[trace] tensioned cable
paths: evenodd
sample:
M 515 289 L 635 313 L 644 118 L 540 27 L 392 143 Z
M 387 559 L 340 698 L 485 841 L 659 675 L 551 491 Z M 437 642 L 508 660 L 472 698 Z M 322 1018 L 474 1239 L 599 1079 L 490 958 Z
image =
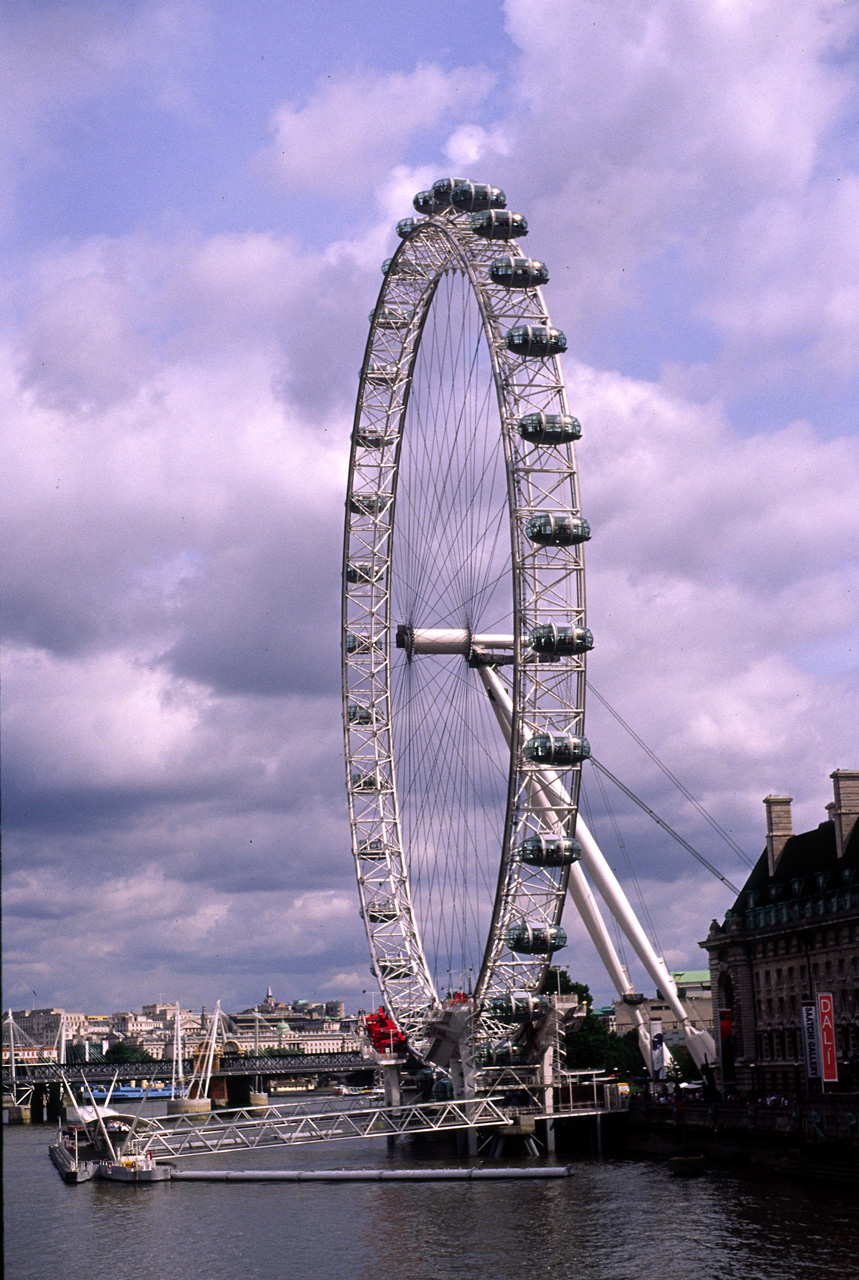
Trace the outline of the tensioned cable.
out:
M 730 835 L 693 795 L 668 767 L 608 702 L 589 680 L 587 684 L 588 689 L 614 718 L 629 734 L 710 825 L 726 842 L 739 857 L 751 868 L 754 863 Z
M 629 876 L 634 886 L 639 906 L 643 915 L 652 940 L 657 950 L 661 955 L 663 949 L 644 897 L 631 859 L 624 841 L 606 790 L 602 775 L 598 770 L 596 776 L 602 799 L 611 824 Z
M 591 755 L 590 762 L 607 777 L 635 803 L 712 874 L 735 893 L 739 895 L 740 889 L 735 885 L 705 858 L 687 841 L 659 816 L 642 800 L 595 758 Z
M 626 939 L 613 912 L 608 912 L 614 937 L 614 945 L 622 965 L 628 973 L 628 967 L 625 946 Z M 580 784 L 580 804 L 584 810 L 589 829 L 594 833 L 596 829 L 584 776 Z
M 484 607 L 499 596 L 510 569 L 499 563 L 499 540 L 506 523 L 505 469 L 487 429 L 492 383 L 479 367 L 482 329 L 470 320 L 454 279 L 440 285 L 422 340 L 404 432 L 395 529 L 392 535 L 391 591 L 395 622 L 477 626 Z M 410 664 L 404 657 L 394 668 L 394 696 L 402 714 L 395 750 L 408 859 L 422 929 L 438 986 L 463 980 L 482 957 L 468 951 L 485 933 L 479 913 L 490 906 L 497 868 L 498 833 L 505 810 L 507 772 L 486 745 L 496 739 L 487 729 L 488 700 L 474 697 L 474 678 L 461 659 L 441 660 L 423 655 Z

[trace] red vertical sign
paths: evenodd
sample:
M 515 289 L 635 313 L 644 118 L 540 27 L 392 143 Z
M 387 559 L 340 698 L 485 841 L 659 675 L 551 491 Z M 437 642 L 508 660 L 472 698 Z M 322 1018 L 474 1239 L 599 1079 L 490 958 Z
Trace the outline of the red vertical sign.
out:
M 820 1036 L 821 1079 L 824 1083 L 837 1082 L 838 1078 L 834 1020 L 834 1008 L 832 995 L 828 993 L 818 993 L 817 999 Z

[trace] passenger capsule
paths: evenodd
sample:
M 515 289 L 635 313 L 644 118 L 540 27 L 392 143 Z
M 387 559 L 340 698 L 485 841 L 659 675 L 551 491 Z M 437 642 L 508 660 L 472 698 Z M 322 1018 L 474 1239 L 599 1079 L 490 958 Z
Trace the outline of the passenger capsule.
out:
M 413 205 L 418 213 L 427 216 L 434 214 L 447 206 L 448 201 L 438 202 L 433 194 L 432 190 L 423 190 L 416 193 L 413 199 Z
M 468 182 L 461 182 L 454 186 L 449 197 L 450 204 L 458 210 L 471 213 L 491 209 L 506 209 L 506 197 L 504 192 L 499 188 L 484 184 Z
M 396 225 L 396 231 L 398 236 L 403 239 L 409 236 L 414 229 L 418 224 L 418 220 L 412 217 L 401 219 Z
M 347 717 L 350 724 L 357 726 L 366 726 L 374 723 L 374 716 L 372 710 L 367 707 L 357 703 L 350 702 L 347 706 Z
M 439 1102 L 452 1100 L 454 1096 L 454 1089 L 453 1082 L 448 1078 L 444 1077 L 440 1077 L 434 1081 L 432 1088 L 432 1100 Z
M 377 516 L 384 513 L 392 501 L 392 495 L 385 493 L 370 493 L 356 492 L 349 498 L 349 509 L 352 514 L 371 516 Z
M 346 574 L 347 581 L 352 584 L 367 585 L 379 582 L 383 576 L 383 566 L 364 562 L 352 562 L 347 565 Z
M 368 861 L 386 861 L 386 850 L 381 839 L 377 838 L 364 840 L 357 845 L 357 852 L 359 856 Z
M 533 763 L 555 767 L 571 766 L 590 757 L 590 746 L 586 738 L 575 735 L 561 735 L 535 734 L 524 746 L 524 757 Z
M 547 996 L 523 992 L 505 994 L 489 999 L 486 1006 L 488 1014 L 500 1021 L 522 1023 L 530 1022 L 547 1016 L 551 1010 L 551 1002 Z
M 387 433 L 378 426 L 369 426 L 356 431 L 355 436 L 356 442 L 359 446 L 376 449 L 396 444 L 398 436 L 396 432 Z
M 544 263 L 525 257 L 502 256 L 493 262 L 489 272 L 490 278 L 494 283 L 510 289 L 523 289 L 541 286 L 549 281 L 548 269 Z
M 578 440 L 581 436 L 581 425 L 577 419 L 569 415 L 531 413 L 521 418 L 517 424 L 517 430 L 521 437 L 530 443 L 549 445 L 558 445 Z
M 526 1065 L 529 1058 L 528 1048 L 520 1045 L 511 1045 L 508 1041 L 500 1044 L 491 1044 L 478 1047 L 475 1053 L 475 1061 L 477 1066 L 487 1067 L 514 1066 Z
M 526 521 L 525 528 L 526 536 L 533 542 L 542 546 L 567 546 L 578 545 L 590 539 L 591 533 L 589 524 L 581 516 L 554 514 L 541 514 L 533 516 Z
M 506 930 L 505 942 L 508 947 L 515 952 L 523 954 L 549 954 L 566 946 L 567 938 L 564 929 L 559 926 L 536 924 L 532 925 L 525 921 L 520 921 Z
M 508 330 L 505 341 L 508 350 L 523 357 L 545 357 L 557 355 L 566 351 L 567 345 L 566 337 L 563 332 L 551 327 L 536 325 L 520 325 Z
M 388 364 L 370 363 L 364 371 L 365 382 L 373 386 L 391 386 L 396 382 L 398 375 L 398 365 Z
M 376 328 L 387 330 L 397 330 L 407 327 L 413 317 L 413 308 L 391 307 L 383 307 L 378 314 L 370 312 L 368 318 L 372 323 L 375 317 Z
M 396 956 L 385 959 L 381 959 L 377 962 L 379 977 L 391 980 L 404 980 L 413 977 L 413 967 L 409 956 Z
M 529 635 L 528 642 L 532 650 L 537 654 L 557 656 L 572 656 L 591 650 L 594 642 L 592 632 L 584 627 L 558 626 L 554 624 L 542 624 L 533 628 Z
M 426 274 L 423 268 L 406 256 L 397 259 L 392 275 L 408 279 L 418 279 L 425 278 Z M 382 274 L 387 275 L 394 262 L 394 257 L 385 258 L 381 266 Z
M 524 215 L 504 209 L 490 209 L 470 215 L 470 225 L 473 233 L 486 239 L 507 241 L 528 234 L 528 224 Z
M 382 649 L 382 642 L 380 638 L 374 638 L 364 635 L 360 635 L 347 631 L 345 645 L 347 654 L 364 654 Z
M 555 868 L 571 865 L 582 857 L 582 849 L 580 843 L 574 838 L 540 835 L 534 835 L 525 839 L 516 849 L 515 855 L 518 860 L 530 866 Z
M 452 202 L 452 194 L 455 188 L 469 186 L 468 180 L 461 178 L 442 178 L 434 182 L 431 189 L 432 196 L 439 207 L 448 207 Z
M 364 772 L 353 771 L 351 775 L 352 787 L 354 791 L 366 793 L 385 793 L 391 790 L 391 784 L 387 776 L 377 769 Z
M 395 902 L 390 899 L 381 899 L 368 906 L 364 915 L 369 923 L 389 923 L 397 919 L 398 913 Z

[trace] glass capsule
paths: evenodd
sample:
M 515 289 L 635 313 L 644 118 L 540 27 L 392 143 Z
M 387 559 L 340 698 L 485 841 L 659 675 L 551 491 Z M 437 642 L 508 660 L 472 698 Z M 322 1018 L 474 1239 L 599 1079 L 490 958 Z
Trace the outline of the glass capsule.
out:
M 374 724 L 374 717 L 371 709 L 360 704 L 350 702 L 347 707 L 347 717 L 350 724 L 358 726 L 364 726 Z
M 580 516 L 542 513 L 526 520 L 525 529 L 526 536 L 533 542 L 542 546 L 565 546 L 578 545 L 590 539 L 591 533 L 589 523 Z
M 529 635 L 528 642 L 532 650 L 538 654 L 564 656 L 571 656 L 588 651 L 593 648 L 593 634 L 588 628 L 572 626 L 558 626 L 554 624 L 542 624 L 533 628 Z
M 504 209 L 490 209 L 470 215 L 470 225 L 473 233 L 484 238 L 492 240 L 509 240 L 519 236 L 525 236 L 529 232 L 526 218 L 521 214 Z
M 382 493 L 368 493 L 356 492 L 349 498 L 349 509 L 352 514 L 371 516 L 377 516 L 383 513 L 388 507 L 392 499 L 390 494 Z
M 369 313 L 368 319 L 371 323 L 375 320 L 377 329 L 396 330 L 407 327 L 412 318 L 413 312 L 412 308 L 389 306 L 381 309 L 377 315 L 373 312 Z
M 395 444 L 397 440 L 396 432 L 386 433 L 379 427 L 366 427 L 355 432 L 356 443 L 360 446 L 370 448 L 382 448 L 386 446 Z
M 352 771 L 351 780 L 353 790 L 357 792 L 382 793 L 391 791 L 391 784 L 388 778 L 379 770 L 370 770 L 365 772 L 357 771 Z
M 581 858 L 582 850 L 580 843 L 575 838 L 538 835 L 534 835 L 527 838 L 517 847 L 515 856 L 526 865 L 541 867 L 560 867 L 570 865 Z
M 412 217 L 401 219 L 396 225 L 396 229 L 397 235 L 401 238 L 407 238 L 418 224 L 418 220 Z
M 347 654 L 363 654 L 372 652 L 374 650 L 381 650 L 382 646 L 382 642 L 380 638 L 374 639 L 365 635 L 360 635 L 347 631 L 345 645 Z
M 386 851 L 381 839 L 374 838 L 359 842 L 357 849 L 358 855 L 364 859 L 370 861 L 386 861 Z
M 492 209 L 504 209 L 506 205 L 506 198 L 504 192 L 499 188 L 486 184 L 467 182 L 460 182 L 455 185 L 449 194 L 449 201 L 452 206 L 461 211 L 465 211 L 469 213 Z
M 398 375 L 398 365 L 370 363 L 363 372 L 365 381 L 369 384 L 375 386 L 390 386 L 396 382 Z
M 452 193 L 455 188 L 469 185 L 468 180 L 461 178 L 441 178 L 434 182 L 431 189 L 432 196 L 439 207 L 450 206 Z
M 520 921 L 506 930 L 505 942 L 508 947 L 515 952 L 523 954 L 549 954 L 566 946 L 567 938 L 564 929 L 559 926 L 540 924 L 530 924 L 525 921 Z
M 520 993 L 510 993 L 490 998 L 486 1007 L 489 1014 L 500 1021 L 523 1023 L 530 1022 L 548 1015 L 551 1008 L 551 1002 L 547 996 L 524 992 Z
M 520 325 L 512 328 L 506 334 L 506 347 L 513 353 L 521 356 L 535 358 L 553 356 L 564 352 L 567 348 L 566 336 L 563 332 L 551 327 L 539 325 Z
M 413 968 L 410 959 L 406 956 L 378 960 L 378 969 L 380 978 L 386 978 L 390 980 L 403 980 L 413 977 Z
M 362 563 L 352 562 L 347 565 L 346 574 L 347 581 L 352 584 L 359 584 L 368 585 L 380 581 L 383 576 L 383 566 L 375 566 L 371 563 Z
M 390 899 L 384 899 L 367 906 L 365 914 L 365 918 L 371 923 L 389 923 L 397 919 L 398 915 L 396 904 Z
M 541 286 L 549 281 L 548 269 L 544 263 L 525 257 L 502 256 L 493 262 L 489 270 L 490 279 L 495 283 L 511 289 L 523 289 Z
M 418 213 L 427 216 L 434 214 L 447 206 L 447 201 L 441 202 L 436 200 L 431 190 L 423 190 L 416 193 L 413 199 L 413 205 Z
M 404 278 L 424 278 L 426 274 L 423 268 L 407 257 L 403 256 L 397 259 L 395 267 L 392 274 Z M 384 275 L 388 274 L 394 262 L 393 256 L 382 261 L 381 270 Z
M 524 754 L 526 759 L 534 763 L 556 767 L 570 766 L 590 757 L 590 746 L 586 738 L 575 735 L 560 735 L 536 734 L 524 745 Z
M 581 439 L 581 425 L 577 419 L 569 415 L 532 413 L 522 417 L 517 424 L 517 431 L 522 438 L 530 443 L 550 445 L 557 445 Z

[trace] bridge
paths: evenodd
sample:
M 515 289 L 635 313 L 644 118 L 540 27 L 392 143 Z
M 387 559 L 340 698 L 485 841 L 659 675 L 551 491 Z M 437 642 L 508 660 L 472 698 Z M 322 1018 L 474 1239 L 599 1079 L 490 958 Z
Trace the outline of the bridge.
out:
M 148 1080 L 171 1082 L 175 1069 L 172 1060 L 130 1062 L 118 1064 L 102 1062 L 78 1062 L 61 1064 L 50 1059 L 40 1062 L 17 1062 L 14 1075 L 14 1086 L 18 1088 L 47 1083 L 60 1083 L 63 1076 L 70 1084 L 82 1084 L 85 1078 L 90 1084 L 109 1083 L 116 1077 L 118 1084 L 143 1078 Z M 272 1079 L 310 1075 L 331 1074 L 342 1075 L 361 1070 L 373 1070 L 374 1062 L 355 1051 L 282 1056 L 252 1055 L 222 1055 L 213 1071 L 215 1076 L 262 1076 Z M 13 1077 L 11 1065 L 4 1063 L 2 1076 L 4 1093 L 12 1091 Z M 199 1067 L 199 1062 L 188 1059 L 183 1062 L 183 1076 L 189 1080 Z
M 394 1138 L 408 1134 L 509 1127 L 513 1122 L 511 1116 L 499 1107 L 497 1099 L 485 1098 L 375 1107 L 351 1105 L 344 1099 L 316 1100 L 312 1102 L 239 1109 L 226 1115 L 215 1113 L 145 1120 L 124 1148 L 124 1154 L 149 1154 L 160 1161 L 232 1151 L 370 1137 Z

